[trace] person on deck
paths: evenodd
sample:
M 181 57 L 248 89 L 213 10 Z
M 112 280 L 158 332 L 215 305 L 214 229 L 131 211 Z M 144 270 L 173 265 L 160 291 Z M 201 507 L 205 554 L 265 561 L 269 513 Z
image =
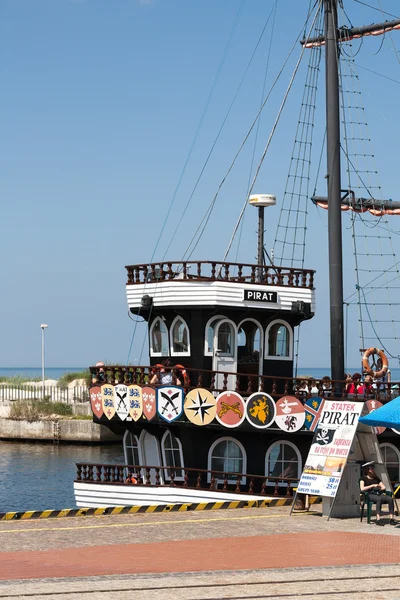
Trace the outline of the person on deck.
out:
M 361 377 L 362 377 L 360 373 L 354 373 L 352 377 L 351 382 L 348 383 L 346 389 L 347 394 L 352 395 L 364 395 L 365 391 L 365 387 L 363 383 L 361 381 Z
M 150 381 L 150 385 L 181 385 L 181 381 L 176 375 L 173 370 L 173 363 L 168 359 L 162 363 L 162 367 L 154 374 Z
M 322 385 L 322 397 L 325 398 L 329 398 L 332 394 L 332 382 L 330 377 L 328 376 L 324 376 L 321 381 Z
M 369 463 L 365 463 L 363 475 L 360 481 L 360 488 L 361 492 L 368 492 L 370 500 L 376 503 L 376 525 L 382 526 L 384 525 L 381 520 L 381 507 L 382 503 L 387 503 L 389 506 L 389 525 L 397 525 L 398 522 L 394 519 L 394 502 L 392 497 L 384 494 L 386 487 L 374 471 L 373 462 Z

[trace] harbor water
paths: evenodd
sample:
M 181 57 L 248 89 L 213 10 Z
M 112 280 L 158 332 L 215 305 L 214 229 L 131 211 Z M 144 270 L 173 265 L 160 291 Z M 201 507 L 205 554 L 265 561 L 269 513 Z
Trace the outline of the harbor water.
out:
M 122 444 L 114 445 L 89 446 L 85 445 L 58 445 L 38 443 L 0 442 L 0 512 L 72 508 L 76 507 L 74 499 L 73 484 L 76 474 L 76 462 L 101 463 L 112 463 L 119 464 L 124 463 Z

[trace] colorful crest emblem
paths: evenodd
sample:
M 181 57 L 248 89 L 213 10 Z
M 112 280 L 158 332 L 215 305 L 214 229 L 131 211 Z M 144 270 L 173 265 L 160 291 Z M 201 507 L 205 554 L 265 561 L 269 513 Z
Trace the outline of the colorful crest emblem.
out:
M 149 421 L 153 419 L 156 414 L 156 393 L 155 389 L 149 386 L 143 386 L 142 389 L 142 400 L 143 414 Z
M 221 424 L 225 427 L 232 428 L 238 427 L 242 423 L 245 418 L 245 404 L 243 398 L 238 393 L 225 391 L 220 394 L 219 395 L 216 400 L 216 418 L 220 424 Z
M 212 394 L 212 393 L 205 389 L 201 388 L 197 388 L 188 392 L 185 398 L 184 409 L 185 414 L 189 421 L 196 425 L 202 426 L 210 424 L 214 420 L 216 413 L 216 400 Z
M 380 401 L 374 400 L 368 400 L 365 404 L 367 410 L 366 414 L 368 414 L 379 408 L 383 405 Z M 386 427 L 374 427 L 374 430 L 377 436 L 383 433 L 386 429 Z
M 289 433 L 297 431 L 301 429 L 305 421 L 305 412 L 303 404 L 294 396 L 286 396 L 276 401 L 276 412 L 275 421 L 279 428 Z
M 273 423 L 275 417 L 276 411 L 275 403 L 271 396 L 262 392 L 256 392 L 249 397 L 246 404 L 246 418 L 254 427 L 262 429 L 267 428 Z
M 157 389 L 157 411 L 161 418 L 169 422 L 175 421 L 177 419 L 182 415 L 183 409 L 183 398 L 184 392 L 183 388 L 174 386 L 163 386 Z
M 324 402 L 323 398 L 316 397 L 312 397 L 306 401 L 304 406 L 305 410 L 305 427 L 311 431 L 315 431 L 316 427 L 317 427 L 322 410 Z
M 116 411 L 115 401 L 114 394 L 114 387 L 110 384 L 105 384 L 101 386 L 102 402 L 103 411 L 107 418 L 110 419 L 115 415 Z
M 100 418 L 103 414 L 102 396 L 101 389 L 98 385 L 94 387 L 90 388 L 90 395 L 91 407 L 93 412 L 97 418 Z
M 129 413 L 132 419 L 136 422 L 141 417 L 143 412 L 142 389 L 139 385 L 129 385 L 128 388 Z
M 116 407 L 116 412 L 118 416 L 119 416 L 121 420 L 125 420 L 129 413 L 128 387 L 124 384 L 119 384 L 115 386 L 114 391 Z

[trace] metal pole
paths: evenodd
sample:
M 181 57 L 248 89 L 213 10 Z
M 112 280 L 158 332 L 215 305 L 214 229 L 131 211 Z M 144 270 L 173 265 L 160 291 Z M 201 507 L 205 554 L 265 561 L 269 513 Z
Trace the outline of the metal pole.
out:
M 257 265 L 264 265 L 264 206 L 258 206 L 258 244 Z M 258 268 L 258 281 L 262 282 L 263 278 L 263 274 L 262 269 Z
M 45 395 L 45 339 L 44 335 L 45 329 L 49 326 L 46 324 L 41 324 L 42 334 L 42 399 L 44 399 Z
M 330 303 L 331 370 L 332 380 L 344 380 L 344 332 L 343 299 L 342 246 L 341 199 L 340 150 L 340 113 L 337 33 L 337 0 L 324 0 L 325 13 L 326 65 L 326 109 L 327 131 L 327 170 L 328 192 L 328 221 L 329 255 Z M 335 386 L 336 395 L 342 392 L 340 384 Z

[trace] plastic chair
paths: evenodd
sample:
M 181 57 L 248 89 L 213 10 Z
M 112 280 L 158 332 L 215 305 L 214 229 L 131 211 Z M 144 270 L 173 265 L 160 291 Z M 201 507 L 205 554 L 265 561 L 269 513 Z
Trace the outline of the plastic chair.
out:
M 364 507 L 367 506 L 367 523 L 369 524 L 371 520 L 372 505 L 377 501 L 371 499 L 368 491 L 360 491 L 361 496 L 360 515 L 360 521 L 364 520 L 363 519 L 364 513 Z M 393 496 L 392 492 L 388 490 L 385 490 L 382 495 Z

